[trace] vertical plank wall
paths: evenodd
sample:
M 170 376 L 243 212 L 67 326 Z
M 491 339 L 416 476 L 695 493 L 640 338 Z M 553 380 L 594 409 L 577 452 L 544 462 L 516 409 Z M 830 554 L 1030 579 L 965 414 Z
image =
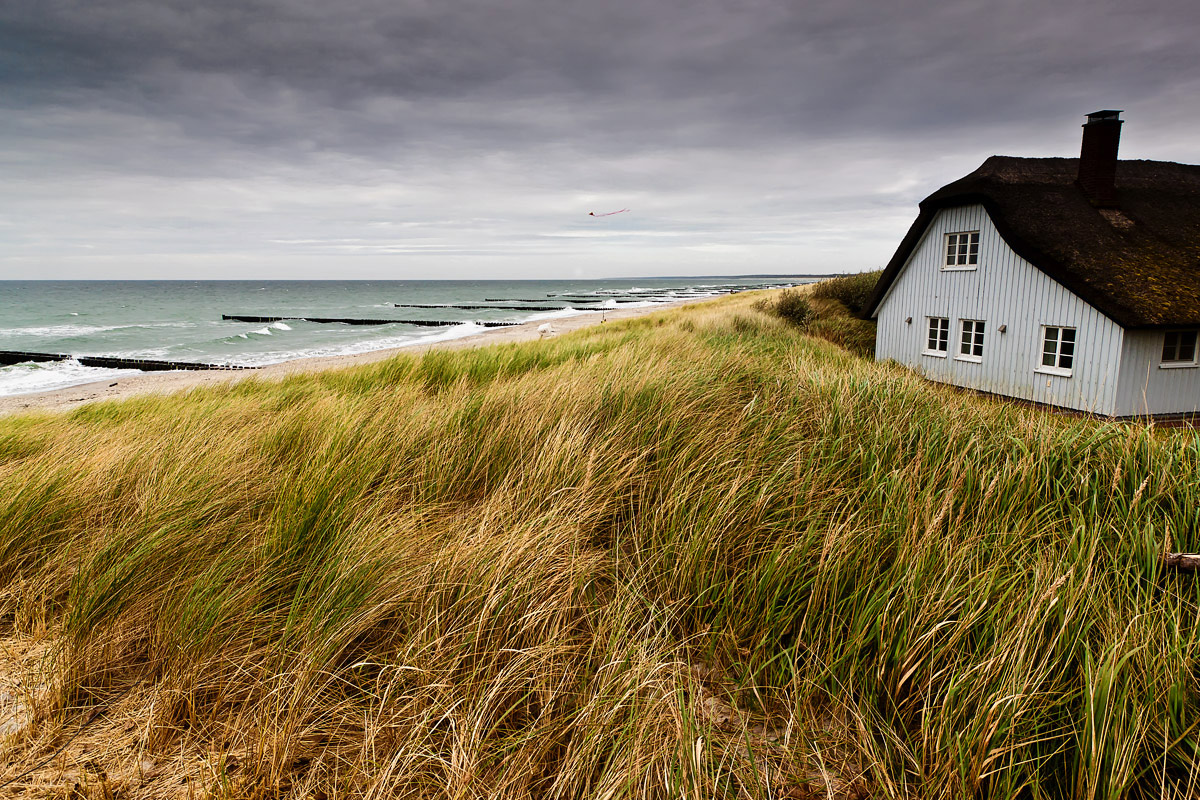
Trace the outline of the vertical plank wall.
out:
M 932 220 L 916 249 L 878 308 L 876 359 L 890 359 L 913 367 L 932 380 L 1043 403 L 1102 414 L 1115 414 L 1123 329 L 1012 251 L 999 235 L 982 204 L 941 210 Z M 1040 373 L 1043 324 L 1077 328 L 1074 370 L 1070 378 Z M 945 233 L 979 230 L 980 236 L 979 267 L 970 271 L 943 271 Z M 979 363 L 957 359 L 962 319 L 986 321 L 983 357 Z M 924 354 L 929 315 L 950 318 L 949 354 L 943 358 Z
M 1129 330 L 1125 334 L 1115 416 L 1138 416 L 1156 414 L 1192 413 L 1200 411 L 1200 366 L 1178 367 L 1162 367 L 1163 331 Z

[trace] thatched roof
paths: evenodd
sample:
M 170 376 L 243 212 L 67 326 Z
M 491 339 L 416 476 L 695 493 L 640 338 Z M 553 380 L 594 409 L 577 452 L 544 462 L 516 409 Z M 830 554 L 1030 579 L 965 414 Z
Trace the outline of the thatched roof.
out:
M 1118 161 L 1116 175 L 1117 209 L 1095 208 L 1076 182 L 1079 159 L 993 156 L 974 172 L 934 192 L 920 204 L 920 213 L 884 272 L 864 312 L 871 315 L 918 243 L 929 222 L 941 208 L 982 203 L 1005 242 L 1019 255 L 1123 326 L 1137 328 L 1200 325 L 1200 166 L 1141 160 Z

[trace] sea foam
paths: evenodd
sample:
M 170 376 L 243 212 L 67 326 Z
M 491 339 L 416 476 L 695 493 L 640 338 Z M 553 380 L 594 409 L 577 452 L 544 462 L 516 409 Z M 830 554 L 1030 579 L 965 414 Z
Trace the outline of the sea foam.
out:
M 0 368 L 0 396 L 16 395 L 53 390 L 91 382 L 107 380 L 141 374 L 138 370 L 96 368 L 83 366 L 73 359 L 53 362 L 23 363 Z

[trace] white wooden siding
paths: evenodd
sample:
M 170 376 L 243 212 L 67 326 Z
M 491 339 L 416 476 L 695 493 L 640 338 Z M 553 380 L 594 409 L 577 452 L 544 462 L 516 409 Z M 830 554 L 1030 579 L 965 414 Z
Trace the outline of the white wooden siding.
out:
M 1160 367 L 1164 332 L 1132 330 L 1125 332 L 1115 416 L 1139 416 L 1153 414 L 1189 413 L 1200 411 L 1200 367 Z
M 923 237 L 877 309 L 878 322 L 876 356 L 915 367 L 930 379 L 989 392 L 1101 414 L 1115 414 L 1120 356 L 1124 331 L 1101 313 L 1013 252 L 1001 237 L 981 204 L 941 210 L 932 220 Z M 1041 360 L 1042 326 L 1076 327 L 1075 359 L 1071 378 L 1036 372 Z M 980 230 L 978 269 L 943 271 L 945 233 Z M 963 319 L 986 320 L 984 352 L 981 362 L 957 360 Z M 946 358 L 923 355 L 930 316 L 950 318 L 949 352 Z

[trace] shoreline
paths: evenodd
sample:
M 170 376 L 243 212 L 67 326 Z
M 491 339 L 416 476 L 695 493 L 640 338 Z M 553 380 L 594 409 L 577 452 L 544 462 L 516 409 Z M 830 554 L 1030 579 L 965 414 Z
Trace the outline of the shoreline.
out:
M 490 330 L 455 339 L 376 350 L 355 354 L 299 358 L 250 370 L 204 370 L 144 373 L 114 380 L 107 379 L 46 391 L 15 395 L 0 396 L 0 416 L 39 411 L 66 411 L 91 402 L 125 399 L 143 394 L 166 394 L 253 378 L 280 378 L 300 373 L 316 372 L 373 363 L 404 353 L 420 354 L 435 349 L 460 349 L 536 340 L 542 337 L 537 328 L 547 324 L 552 326 L 552 336 L 558 336 L 584 327 L 641 316 L 702 301 L 690 299 L 635 309 L 615 309 L 599 314 L 581 314 L 577 316 L 531 321 L 514 326 Z

